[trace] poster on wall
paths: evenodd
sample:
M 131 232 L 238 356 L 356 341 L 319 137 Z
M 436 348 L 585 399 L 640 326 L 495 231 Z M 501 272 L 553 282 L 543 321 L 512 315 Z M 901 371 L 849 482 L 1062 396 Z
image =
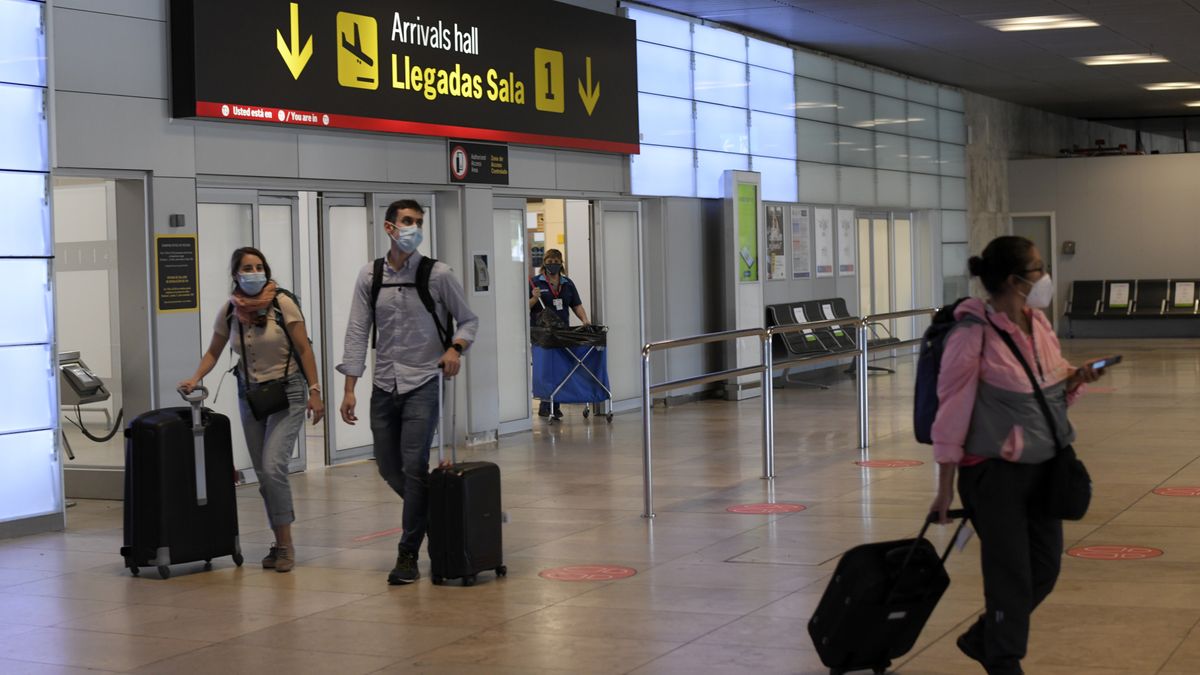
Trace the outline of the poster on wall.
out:
M 758 190 L 755 184 L 737 183 L 738 235 L 737 242 L 738 244 L 738 282 L 755 282 L 759 280 L 758 251 Z
M 829 208 L 817 208 L 813 210 L 815 224 L 816 274 L 817 278 L 834 276 L 833 210 Z
M 787 280 L 784 231 L 783 226 L 783 206 L 774 205 L 766 207 L 767 225 L 767 247 L 768 269 L 768 280 Z
M 812 277 L 811 264 L 810 237 L 811 217 L 810 208 L 806 206 L 791 206 L 792 247 L 792 266 L 794 279 L 806 279 Z
M 490 274 L 488 253 L 484 252 L 477 252 L 473 254 L 474 295 L 486 295 L 490 289 Z
M 854 227 L 854 211 L 845 209 L 838 209 L 838 265 L 839 273 L 844 276 L 853 276 L 856 272 L 855 260 L 856 256 L 856 241 Z
M 157 299 L 157 308 L 160 313 L 198 311 L 197 239 L 195 235 L 155 235 L 155 256 Z

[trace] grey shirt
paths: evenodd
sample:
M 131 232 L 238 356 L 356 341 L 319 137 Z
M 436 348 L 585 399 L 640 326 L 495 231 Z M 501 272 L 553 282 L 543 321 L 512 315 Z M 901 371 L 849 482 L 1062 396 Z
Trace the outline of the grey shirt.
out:
M 437 364 L 445 352 L 432 316 L 421 301 L 417 289 L 413 287 L 385 287 L 380 290 L 375 313 L 378 334 L 373 375 L 375 386 L 387 391 L 403 394 L 418 388 L 437 375 Z M 342 375 L 361 377 L 365 370 L 365 363 L 371 335 L 371 314 L 370 309 L 373 262 L 362 267 L 355 285 L 345 339 L 344 359 L 336 368 Z M 429 284 L 439 317 L 453 316 L 458 326 L 453 338 L 469 344 L 475 340 L 479 319 L 468 307 L 462 287 L 447 264 L 436 262 L 432 269 Z M 398 271 L 385 261 L 383 284 L 415 284 L 417 271 L 422 255 L 414 251 Z

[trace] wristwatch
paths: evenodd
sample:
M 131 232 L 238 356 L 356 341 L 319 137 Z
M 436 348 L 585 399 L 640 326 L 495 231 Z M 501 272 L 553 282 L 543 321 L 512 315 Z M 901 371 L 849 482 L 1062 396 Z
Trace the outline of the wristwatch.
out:
M 452 343 L 451 348 L 458 352 L 461 355 L 464 351 L 464 349 L 462 345 L 457 343 Z

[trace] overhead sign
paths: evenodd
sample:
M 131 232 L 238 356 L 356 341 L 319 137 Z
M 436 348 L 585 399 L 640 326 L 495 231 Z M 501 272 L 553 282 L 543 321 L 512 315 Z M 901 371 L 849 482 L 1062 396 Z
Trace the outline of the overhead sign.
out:
M 548 0 L 526 0 L 518 5 L 484 0 L 437 1 L 341 0 L 171 0 L 172 62 L 172 116 L 205 118 L 293 126 L 308 126 L 423 135 L 627 153 L 639 152 L 635 23 L 631 20 Z
M 503 145 L 461 142 L 452 140 L 448 142 L 450 183 L 464 183 L 502 185 L 509 185 L 509 158 L 508 147 Z

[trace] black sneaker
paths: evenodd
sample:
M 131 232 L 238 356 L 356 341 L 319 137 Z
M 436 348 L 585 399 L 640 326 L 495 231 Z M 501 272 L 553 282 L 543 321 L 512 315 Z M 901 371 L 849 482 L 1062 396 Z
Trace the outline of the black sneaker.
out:
M 548 402 L 540 402 L 538 410 L 538 416 L 544 418 L 550 417 L 551 411 L 550 406 Z
M 556 419 L 562 419 L 563 414 L 559 406 L 555 404 L 553 412 L 553 417 Z
M 969 631 L 959 636 L 956 641 L 956 645 L 961 652 L 968 657 L 982 664 L 985 659 L 985 653 L 982 645 L 971 639 L 974 637 Z
M 413 583 L 420 578 L 416 554 L 401 549 L 397 558 L 396 565 L 394 569 L 390 571 L 387 581 L 389 585 L 404 585 Z

